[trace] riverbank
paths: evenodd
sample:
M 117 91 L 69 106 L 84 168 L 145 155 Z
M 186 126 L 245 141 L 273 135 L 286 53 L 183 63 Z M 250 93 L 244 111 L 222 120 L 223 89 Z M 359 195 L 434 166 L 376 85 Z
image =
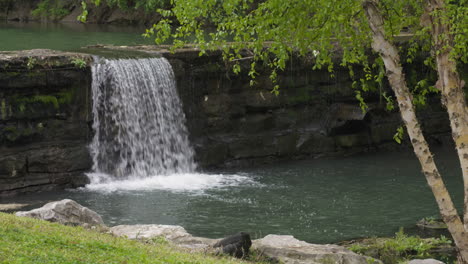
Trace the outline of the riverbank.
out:
M 208 264 L 265 263 L 254 259 L 250 261 L 239 260 L 228 257 L 210 255 L 185 251 L 175 247 L 163 239 L 148 240 L 143 243 L 89 230 L 79 227 L 65 226 L 40 220 L 15 216 L 10 214 L 0 213 L 0 244 L 0 263 L 204 263 Z
M 347 264 L 384 263 L 388 264 L 407 263 L 419 263 L 417 260 L 432 257 L 453 264 L 455 252 L 451 241 L 444 237 L 422 239 L 416 236 L 408 236 L 401 230 L 390 238 L 373 238 L 344 242 L 340 245 L 328 244 L 310 244 L 287 235 L 270 235 L 251 241 L 248 233 L 239 233 L 222 240 L 191 236 L 183 227 L 167 225 L 123 225 L 107 227 L 97 213 L 68 199 L 49 203 L 40 208 L 24 212 L 19 212 L 15 215 L 0 213 L 0 240 L 2 244 L 0 251 L 0 263 L 204 263 L 265 263 L 295 263 L 330 263 Z M 229 250 L 233 245 L 244 248 L 240 256 Z M 228 255 L 235 255 L 241 259 L 232 258 Z M 429 263 L 443 263 L 435 260 Z M 241 234 L 243 240 L 238 240 Z

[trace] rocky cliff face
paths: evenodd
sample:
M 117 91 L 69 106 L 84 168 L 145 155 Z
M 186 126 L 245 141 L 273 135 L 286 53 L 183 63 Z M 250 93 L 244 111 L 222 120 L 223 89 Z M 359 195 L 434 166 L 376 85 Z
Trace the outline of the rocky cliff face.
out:
M 286 70 L 279 75 L 281 89 L 278 97 L 271 93 L 272 85 L 267 71 L 261 71 L 254 86 L 250 86 L 247 74 L 233 75 L 217 52 L 200 58 L 194 49 L 181 50 L 173 54 L 150 47 L 138 47 L 139 51 L 161 54 L 171 62 L 176 76 L 179 94 L 183 103 L 191 141 L 195 147 L 197 160 L 201 168 L 250 165 L 254 163 L 356 153 L 409 147 L 396 144 L 392 137 L 401 123 L 398 111 L 386 112 L 378 94 L 370 94 L 367 99 L 371 110 L 364 113 L 359 108 L 348 72 L 344 69 L 337 69 L 332 78 L 327 71 L 311 71 L 313 61 L 294 59 Z M 91 125 L 91 76 L 89 64 L 92 59 L 88 55 L 40 50 L 17 52 L 0 52 L 0 196 L 32 191 L 79 186 L 86 182 L 85 172 L 92 169 L 87 147 L 92 136 Z M 450 137 L 447 115 L 436 98 L 434 103 L 429 103 L 420 113 L 425 132 L 432 142 L 441 142 Z
M 200 58 L 197 51 L 188 49 L 174 54 L 163 53 L 170 60 L 175 70 L 180 95 L 183 101 L 191 138 L 197 153 L 196 157 L 202 167 L 247 165 L 258 162 L 270 162 L 275 160 L 350 154 L 369 151 L 386 150 L 410 147 L 407 145 L 399 146 L 393 138 L 397 128 L 402 125 L 399 112 L 385 110 L 385 102 L 378 92 L 368 94 L 366 100 L 370 108 L 366 113 L 361 110 L 347 69 L 336 68 L 333 78 L 326 70 L 312 71 L 313 60 L 293 59 L 285 71 L 279 74 L 280 94 L 276 96 L 270 92 L 273 87 L 267 70 L 261 71 L 254 86 L 249 85 L 250 80 L 246 73 L 250 64 L 247 60 L 244 66 L 244 74 L 234 75 L 219 54 L 214 53 Z M 446 113 L 440 106 L 439 98 L 432 98 L 436 102 L 427 104 L 419 113 L 430 142 L 439 143 L 446 140 L 445 136 L 450 130 Z
M 84 171 L 88 171 L 91 165 L 87 147 L 91 131 L 89 126 L 91 118 L 89 109 L 91 105 L 90 90 L 91 74 L 85 63 L 92 58 L 78 54 L 61 53 L 39 50 L 34 50 L 23 52 L 0 52 L 0 196 L 39 190 L 79 186 L 87 180 Z

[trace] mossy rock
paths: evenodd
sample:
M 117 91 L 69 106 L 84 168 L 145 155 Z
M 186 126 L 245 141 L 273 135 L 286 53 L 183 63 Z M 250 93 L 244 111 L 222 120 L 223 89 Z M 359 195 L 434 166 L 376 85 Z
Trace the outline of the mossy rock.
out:
M 0 142 L 4 142 L 8 144 L 12 143 L 15 144 L 19 142 L 27 142 L 32 141 L 41 136 L 43 132 L 44 128 L 41 122 L 36 124 L 30 123 L 20 126 L 15 126 L 11 125 L 0 128 Z
M 418 221 L 416 224 L 419 228 L 428 229 L 447 229 L 447 226 L 442 219 L 436 219 L 431 217 L 427 217 Z

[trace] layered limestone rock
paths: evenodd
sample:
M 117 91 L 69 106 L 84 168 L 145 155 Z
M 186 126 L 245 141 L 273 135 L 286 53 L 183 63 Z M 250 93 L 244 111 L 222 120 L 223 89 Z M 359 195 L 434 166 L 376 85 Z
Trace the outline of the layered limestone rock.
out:
M 325 70 L 312 71 L 313 60 L 293 58 L 294 62 L 278 75 L 281 88 L 279 96 L 271 93 L 272 86 L 267 69 L 259 69 L 255 84 L 251 86 L 246 72 L 235 75 L 222 59 L 220 52 L 212 52 L 200 58 L 198 49 L 188 47 L 171 54 L 166 47 L 139 46 L 135 47 L 93 47 L 105 54 L 125 53 L 149 56 L 164 56 L 170 61 L 176 77 L 178 92 L 182 102 L 192 145 L 196 152 L 195 157 L 200 168 L 231 166 L 242 166 L 279 160 L 341 155 L 380 150 L 388 150 L 409 147 L 396 144 L 393 137 L 402 122 L 397 110 L 387 111 L 378 93 L 370 93 L 366 99 L 370 109 L 364 112 L 359 108 L 347 69 L 336 68 L 333 77 Z M 87 147 L 92 136 L 91 95 L 91 76 L 89 64 L 92 58 L 88 55 L 40 50 L 0 53 L 0 196 L 26 192 L 80 186 L 87 182 L 84 173 L 92 168 Z M 451 137 L 447 114 L 440 104 L 428 102 L 420 115 L 427 138 L 434 143 L 443 143 Z M 249 63 L 247 59 L 241 66 L 248 70 Z
M 91 134 L 90 123 L 91 118 L 90 113 L 91 102 L 90 91 L 91 76 L 87 65 L 91 60 L 91 56 L 75 53 L 66 53 L 47 50 L 32 50 L 16 52 L 0 52 L 0 196 L 36 191 L 78 186 L 82 185 L 86 180 L 84 173 L 91 167 L 87 146 Z

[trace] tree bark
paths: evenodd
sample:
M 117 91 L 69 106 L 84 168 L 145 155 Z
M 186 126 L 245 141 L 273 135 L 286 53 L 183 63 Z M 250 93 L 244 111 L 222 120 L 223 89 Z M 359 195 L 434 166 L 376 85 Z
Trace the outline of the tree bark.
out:
M 462 222 L 447 190 L 435 163 L 416 116 L 411 94 L 407 86 L 400 60 L 397 48 L 386 39 L 383 24 L 383 19 L 378 6 L 377 0 L 365 0 L 363 5 L 372 34 L 373 41 L 372 46 L 373 50 L 379 53 L 384 62 L 386 70 L 386 75 L 392 88 L 395 93 L 400 110 L 401 115 L 404 122 L 415 153 L 418 158 L 427 181 L 433 193 L 439 208 L 440 213 L 450 232 L 460 253 L 461 258 L 464 264 L 468 258 L 468 239 Z
M 463 90 L 464 83 L 460 78 L 456 68 L 456 63 L 454 59 L 450 58 L 453 45 L 453 37 L 450 32 L 450 27 L 441 16 L 446 13 L 444 2 L 440 0 L 427 0 L 426 7 L 426 16 L 427 20 L 422 22 L 431 29 L 433 40 L 433 51 L 436 56 L 436 65 L 439 78 L 436 87 L 441 91 L 442 97 L 442 102 L 445 106 L 449 115 L 452 134 L 459 158 L 463 176 L 464 184 L 464 226 L 466 231 L 468 231 L 468 111 Z

